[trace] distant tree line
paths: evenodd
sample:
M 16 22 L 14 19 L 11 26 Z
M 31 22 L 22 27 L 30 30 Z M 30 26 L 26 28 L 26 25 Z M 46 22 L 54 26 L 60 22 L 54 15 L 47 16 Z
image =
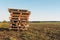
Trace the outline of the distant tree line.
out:
M 60 21 L 28 21 L 31 23 L 38 23 L 49 22 L 60 22 Z
M 2 20 L 4 21 L 0 21 L 0 23 L 8 23 L 10 21 Z

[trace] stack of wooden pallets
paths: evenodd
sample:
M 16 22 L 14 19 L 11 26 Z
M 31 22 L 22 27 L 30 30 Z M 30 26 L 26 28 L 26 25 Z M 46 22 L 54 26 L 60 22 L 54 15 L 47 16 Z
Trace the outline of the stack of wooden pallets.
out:
M 28 22 L 30 14 L 30 11 L 21 9 L 8 9 L 10 14 L 10 18 L 9 16 L 10 20 L 10 29 L 14 29 L 23 30 L 27 30 L 28 25 L 29 26 Z

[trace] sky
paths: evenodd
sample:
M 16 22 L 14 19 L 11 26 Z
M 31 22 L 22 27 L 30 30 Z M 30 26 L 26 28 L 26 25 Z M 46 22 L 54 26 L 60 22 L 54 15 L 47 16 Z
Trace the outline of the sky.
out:
M 0 0 L 0 21 L 6 20 L 9 21 L 10 12 L 9 14 L 8 9 L 9 8 L 22 9 L 26 9 L 32 12 L 31 13 L 31 14 L 29 18 L 30 21 L 60 21 L 60 0 Z

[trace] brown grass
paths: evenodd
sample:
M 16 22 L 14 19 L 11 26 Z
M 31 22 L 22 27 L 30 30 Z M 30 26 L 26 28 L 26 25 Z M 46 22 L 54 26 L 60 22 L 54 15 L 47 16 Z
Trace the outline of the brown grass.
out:
M 4 39 L 8 40 L 6 39 L 10 40 L 8 39 L 13 40 L 60 40 L 60 23 L 30 23 L 30 26 L 27 31 L 0 31 L 0 39 L 2 40 L 6 40 Z

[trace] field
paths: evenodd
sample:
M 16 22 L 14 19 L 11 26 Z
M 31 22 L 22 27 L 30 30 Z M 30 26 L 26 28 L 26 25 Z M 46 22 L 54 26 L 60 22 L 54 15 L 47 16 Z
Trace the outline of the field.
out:
M 60 40 L 60 22 L 42 22 L 38 23 L 30 23 L 29 22 L 30 26 L 27 31 L 9 31 L 3 30 L 5 31 L 0 31 L 0 40 Z M 0 27 L 7 28 L 9 28 L 9 23 L 0 23 Z

